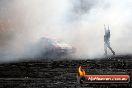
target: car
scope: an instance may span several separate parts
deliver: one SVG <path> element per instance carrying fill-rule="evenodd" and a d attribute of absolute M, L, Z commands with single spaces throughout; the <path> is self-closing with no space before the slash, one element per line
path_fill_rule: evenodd
<path fill-rule="evenodd" d="M 73 52 L 74 54 L 76 50 L 75 47 L 74 47 L 69 44 L 63 42 L 63 41 L 55 39 L 45 37 L 41 37 L 43 38 L 40 38 L 37 44 L 38 48 L 40 52 L 40 55 L 46 57 L 51 58 L 55 58 L 69 56 L 73 54 Z"/>

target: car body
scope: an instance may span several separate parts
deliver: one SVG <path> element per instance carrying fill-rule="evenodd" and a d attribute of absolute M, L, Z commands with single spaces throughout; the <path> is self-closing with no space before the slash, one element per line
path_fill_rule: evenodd
<path fill-rule="evenodd" d="M 38 44 L 39 50 L 41 51 L 41 55 L 45 56 L 46 57 L 50 57 L 54 58 L 58 57 L 62 57 L 73 54 L 74 52 L 75 54 L 75 48 L 69 44 L 65 43 L 62 41 L 55 39 L 44 37 L 43 37 L 39 39 Z"/>

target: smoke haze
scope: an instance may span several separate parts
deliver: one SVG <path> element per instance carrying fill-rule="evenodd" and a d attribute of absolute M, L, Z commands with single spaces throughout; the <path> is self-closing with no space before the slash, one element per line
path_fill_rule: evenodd
<path fill-rule="evenodd" d="M 77 51 L 75 55 L 77 57 L 102 57 L 104 54 L 104 45 L 103 41 L 104 31 L 103 25 L 105 24 L 110 26 L 111 33 L 111 37 L 110 42 L 111 42 L 111 46 L 117 54 L 132 54 L 132 49 L 131 51 L 132 45 L 132 30 L 131 21 L 132 11 L 131 13 L 132 5 L 131 7 L 132 1 L 130 0 L 109 0 L 105 1 L 99 0 L 27 0 L 1 0 L 0 3 L 0 54 L 1 60 L 16 60 L 13 58 L 21 58 L 27 56 L 29 56 L 37 52 L 32 51 L 29 51 L 28 47 L 30 46 L 40 38 L 44 36 L 53 37 L 64 40 L 66 42 L 76 47 Z"/>

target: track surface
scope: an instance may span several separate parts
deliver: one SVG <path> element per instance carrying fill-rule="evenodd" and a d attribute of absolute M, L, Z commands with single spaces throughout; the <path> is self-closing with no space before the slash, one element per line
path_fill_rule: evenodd
<path fill-rule="evenodd" d="M 67 59 L 59 60 L 47 60 L 43 59 L 35 61 L 29 61 L 13 63 L 0 64 L 0 88 L 107 88 L 118 87 L 122 86 L 130 88 L 132 87 L 132 81 L 129 82 L 131 83 L 117 84 L 89 84 L 81 85 L 77 83 L 77 79 L 76 77 L 77 73 L 77 69 L 79 65 L 81 65 L 86 69 L 86 73 L 89 74 L 129 74 L 131 77 L 132 79 L 132 56 L 114 56 L 116 57 L 98 59 L 90 60 L 71 60 Z"/>

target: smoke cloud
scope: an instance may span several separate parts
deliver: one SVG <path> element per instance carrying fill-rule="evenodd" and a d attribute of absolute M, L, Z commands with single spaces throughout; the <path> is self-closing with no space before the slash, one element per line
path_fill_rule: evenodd
<path fill-rule="evenodd" d="M 132 40 L 131 21 L 132 11 L 131 13 L 132 5 L 131 7 L 132 1 L 130 0 L 109 0 L 105 1 L 99 0 L 27 0 L 29 1 L 23 0 L 11 0 L 13 1 L 7 0 L 1 0 L 0 3 L 0 57 L 1 61 L 16 60 L 19 58 L 32 56 L 34 54 L 38 52 L 30 50 L 29 51 L 29 46 L 34 48 L 33 44 L 40 38 L 44 36 L 53 37 L 64 40 L 65 42 L 70 44 L 76 47 L 77 51 L 75 55 L 77 57 L 85 57 L 89 58 L 94 57 L 102 57 L 104 54 L 104 45 L 103 41 L 104 31 L 103 25 L 105 24 L 110 26 L 111 34 L 110 43 L 111 41 L 111 46 L 116 53 L 117 55 L 124 54 L 132 54 L 132 49 L 131 51 L 132 45 Z M 110 51 L 109 54 L 111 54 Z"/>

